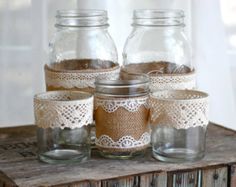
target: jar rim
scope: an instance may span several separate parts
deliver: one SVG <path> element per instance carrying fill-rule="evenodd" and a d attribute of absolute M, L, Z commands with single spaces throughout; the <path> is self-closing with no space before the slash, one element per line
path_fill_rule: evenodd
<path fill-rule="evenodd" d="M 108 19 L 107 12 L 106 10 L 92 9 L 75 9 L 69 10 L 63 9 L 65 10 L 57 10 L 56 15 L 56 22 L 55 27 L 94 27 L 109 26 L 108 23 Z"/>
<path fill-rule="evenodd" d="M 184 19 L 185 15 L 183 10 L 179 9 L 135 9 L 133 13 L 133 26 L 184 26 Z"/>
<path fill-rule="evenodd" d="M 208 93 L 202 91 L 196 90 L 164 90 L 160 91 L 157 91 L 150 94 L 150 97 L 154 99 L 156 99 L 167 102 L 174 102 L 172 101 L 178 102 L 178 101 L 182 102 L 191 100 L 193 101 L 204 100 L 209 98 L 209 97 Z"/>
<path fill-rule="evenodd" d="M 112 79 L 108 80 L 105 80 L 99 77 L 96 78 L 95 82 L 95 86 L 96 94 L 101 95 L 112 96 L 123 97 L 132 96 L 130 97 L 137 96 L 141 96 L 145 95 L 149 93 L 149 76 L 144 74 L 130 74 L 128 75 L 124 75 L 124 77 L 121 77 Z"/>
<path fill-rule="evenodd" d="M 57 10 L 56 13 L 56 17 L 73 17 L 71 18 L 76 17 L 92 17 L 103 16 L 107 17 L 107 12 L 106 10 L 94 9 L 72 9 L 66 10 L 68 9 L 64 9 L 60 10 Z"/>
<path fill-rule="evenodd" d="M 134 11 L 133 18 L 136 19 L 142 18 L 145 19 L 153 19 L 174 18 L 181 18 L 185 17 L 184 12 L 183 10 L 179 9 L 137 9 L 135 10 Z"/>
<path fill-rule="evenodd" d="M 109 86 L 120 87 L 125 86 L 140 85 L 148 84 L 149 82 L 149 76 L 145 74 L 129 74 L 130 78 L 129 79 L 127 78 L 125 79 L 117 78 L 106 80 L 99 77 L 95 80 L 95 85 L 99 85 L 106 86 L 111 87 Z M 131 77 L 132 76 L 134 77 Z"/>
<path fill-rule="evenodd" d="M 50 92 L 45 92 L 39 93 L 34 96 L 34 100 L 38 100 L 44 102 L 62 103 L 64 102 L 68 103 L 76 101 L 82 102 L 80 101 L 85 101 L 89 100 L 93 98 L 93 94 L 89 93 L 90 92 L 76 91 L 48 91 Z M 65 97 L 67 99 L 61 99 Z"/>

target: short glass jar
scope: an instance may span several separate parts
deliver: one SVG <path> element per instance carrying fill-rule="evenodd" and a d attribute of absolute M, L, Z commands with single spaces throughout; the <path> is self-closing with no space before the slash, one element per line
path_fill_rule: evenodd
<path fill-rule="evenodd" d="M 152 130 L 152 144 L 153 156 L 159 160 L 163 161 L 172 162 L 195 161 L 200 159 L 204 157 L 205 153 L 206 138 L 206 134 L 207 126 L 209 122 L 208 117 L 208 94 L 199 91 L 189 90 L 167 90 L 165 91 L 161 91 L 155 92 L 150 95 L 150 122 Z"/>
<path fill-rule="evenodd" d="M 93 121 L 93 98 L 92 94 L 84 92 L 74 91 L 51 91 L 35 95 L 34 99 L 34 103 L 35 123 L 37 126 L 37 132 L 38 154 L 39 159 L 44 162 L 51 163 L 62 163 L 81 162 L 86 160 L 90 158 L 90 125 Z"/>
<path fill-rule="evenodd" d="M 96 87 L 95 96 L 95 109 L 96 137 L 95 143 L 101 155 L 108 158 L 127 159 L 136 156 L 142 156 L 145 152 L 150 142 L 150 128 L 148 123 L 149 109 L 148 103 L 149 89 L 149 78 L 145 75 L 130 75 L 126 74 L 125 76 L 112 80 L 105 80 L 97 79 L 95 83 Z"/>
<path fill-rule="evenodd" d="M 55 28 L 56 26 L 57 30 L 49 45 L 49 62 L 44 66 L 45 73 L 46 87 L 47 91 L 58 90 L 78 90 L 87 91 L 93 93 L 95 88 L 94 84 L 96 76 L 103 76 L 104 79 L 108 79 L 111 77 L 116 76 L 119 71 L 117 52 L 114 42 L 108 32 L 108 22 L 107 12 L 103 10 L 92 10 L 82 9 L 80 10 L 61 10 L 57 11 Z"/>
<path fill-rule="evenodd" d="M 150 90 L 152 91 L 171 89 L 191 89 L 196 87 L 195 78 L 195 74 L 191 58 L 191 48 L 183 29 L 184 27 L 184 12 L 181 10 L 162 10 L 148 9 L 146 10 L 135 10 L 133 20 L 133 29 L 126 42 L 123 52 L 124 65 L 122 69 L 122 73 L 144 73 L 149 75 L 150 79 Z"/>

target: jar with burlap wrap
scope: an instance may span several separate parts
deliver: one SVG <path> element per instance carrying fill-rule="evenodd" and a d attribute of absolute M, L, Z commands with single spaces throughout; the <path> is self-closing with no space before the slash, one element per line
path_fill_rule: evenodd
<path fill-rule="evenodd" d="M 89 125 L 93 123 L 93 107 L 94 103 L 93 99 L 93 95 L 89 93 L 76 91 L 51 91 L 35 95 L 34 99 L 34 103 L 35 125 L 37 125 L 38 153 L 39 159 L 44 162 L 51 163 L 61 163 L 80 162 L 86 160 L 90 157 L 90 127 Z"/>
<path fill-rule="evenodd" d="M 150 76 L 150 91 L 152 92 L 160 90 L 181 89 L 194 89 L 196 86 L 195 73 L 191 58 L 191 49 L 185 33 L 183 29 L 185 25 L 184 22 L 184 12 L 181 10 L 172 10 L 144 9 L 142 10 L 135 10 L 133 18 L 133 29 L 126 42 L 123 52 L 124 65 L 122 68 L 122 73 L 144 73 Z"/>
<path fill-rule="evenodd" d="M 202 159 L 205 153 L 205 143 L 206 129 L 209 121 L 208 118 L 208 94 L 199 91 L 187 90 L 171 90 L 167 91 L 161 91 L 155 92 L 150 95 L 149 106 L 150 104 L 150 122 L 152 130 L 152 142 L 153 156 L 158 159 L 164 161 L 174 162 L 183 161 L 192 161 Z"/>
<path fill-rule="evenodd" d="M 44 66 L 46 86 L 47 91 L 58 90 L 72 90 L 87 91 L 93 94 L 95 87 L 94 83 L 97 76 L 101 76 L 105 79 L 118 76 L 120 69 L 117 61 L 117 51 L 114 43 L 108 32 L 108 21 L 107 12 L 103 10 L 93 10 L 82 9 L 78 10 L 61 10 L 57 11 L 55 27 L 58 29 L 50 43 L 49 48 L 49 62 Z"/>
<path fill-rule="evenodd" d="M 148 102 L 149 80 L 147 76 L 143 75 L 130 75 L 125 77 L 120 77 L 120 79 L 112 80 L 97 80 L 95 83 L 96 87 L 95 96 L 95 110 L 96 136 L 95 144 L 102 156 L 110 158 L 128 158 L 144 154 L 150 142 L 150 130 L 148 124 L 149 109 Z"/>

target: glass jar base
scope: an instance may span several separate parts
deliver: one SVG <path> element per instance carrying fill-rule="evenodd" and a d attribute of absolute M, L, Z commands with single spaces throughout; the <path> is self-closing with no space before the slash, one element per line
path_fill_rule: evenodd
<path fill-rule="evenodd" d="M 160 150 L 153 150 L 153 157 L 161 161 L 166 162 L 188 162 L 201 160 L 204 156 L 204 152 L 197 152 L 193 150 L 184 148 L 168 148 L 170 149 Z"/>
<path fill-rule="evenodd" d="M 143 157 L 146 152 L 146 150 L 137 151 L 131 152 L 111 152 L 100 150 L 99 153 L 102 157 L 112 159 L 122 159 L 120 160 L 124 159 L 125 160 L 138 157 Z"/>
<path fill-rule="evenodd" d="M 39 159 L 39 160 L 44 162 L 52 164 L 63 163 L 68 163 L 83 162 L 89 159 L 90 157 L 90 152 L 82 152 L 77 150 L 65 149 L 62 149 L 58 150 L 52 150 L 38 155 Z"/>

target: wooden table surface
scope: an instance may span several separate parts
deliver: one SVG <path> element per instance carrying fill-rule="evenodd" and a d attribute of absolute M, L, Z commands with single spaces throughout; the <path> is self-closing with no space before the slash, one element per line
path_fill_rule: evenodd
<path fill-rule="evenodd" d="M 68 165 L 59 164 L 57 165 L 51 165 L 39 162 L 36 156 L 36 151 L 35 126 L 28 126 L 12 128 L 0 128 L 0 187 L 16 186 L 23 187 L 49 186 L 62 187 L 124 187 L 170 187 L 174 186 L 179 187 L 228 187 L 226 186 L 236 187 L 236 132 L 214 124 L 208 125 L 207 142 L 207 149 L 205 158 L 201 161 L 177 164 L 160 162 L 151 157 L 151 149 L 144 158 L 138 158 L 130 160 L 107 160 L 96 155 L 96 150 L 93 150 L 92 158 L 88 162 Z"/>

